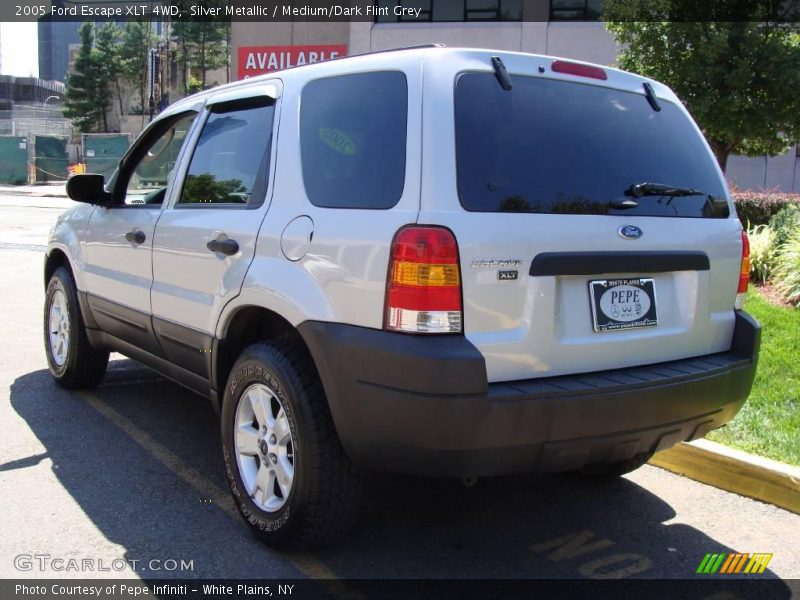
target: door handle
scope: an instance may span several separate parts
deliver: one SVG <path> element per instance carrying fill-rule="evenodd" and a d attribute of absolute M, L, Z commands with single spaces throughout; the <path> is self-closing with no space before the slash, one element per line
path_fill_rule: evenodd
<path fill-rule="evenodd" d="M 239 250 L 239 245 L 234 239 L 226 239 L 222 240 L 216 239 L 207 243 L 207 247 L 210 251 L 222 253 L 226 255 L 235 255 Z"/>
<path fill-rule="evenodd" d="M 128 242 L 139 245 L 145 242 L 146 236 L 144 232 L 140 230 L 135 230 L 129 232 L 125 234 L 125 238 Z"/>

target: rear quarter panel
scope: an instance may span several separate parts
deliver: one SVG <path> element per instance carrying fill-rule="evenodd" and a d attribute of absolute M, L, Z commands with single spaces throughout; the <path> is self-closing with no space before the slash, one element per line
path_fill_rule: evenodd
<path fill-rule="evenodd" d="M 276 157 L 276 176 L 270 209 L 260 231 L 255 257 L 247 273 L 241 295 L 226 306 L 223 315 L 227 316 L 239 306 L 254 303 L 273 309 L 295 325 L 305 320 L 331 321 L 375 328 L 382 328 L 385 288 L 391 242 L 397 230 L 405 224 L 416 222 L 419 210 L 420 153 L 422 120 L 421 93 L 422 66 L 419 56 L 399 56 L 389 64 L 378 55 L 355 58 L 336 64 L 321 63 L 298 69 L 285 78 Z M 325 208 L 314 206 L 308 199 L 303 181 L 299 137 L 299 114 L 302 91 L 305 84 L 315 79 L 329 76 L 385 70 L 400 70 L 405 74 L 408 86 L 408 107 L 405 181 L 401 198 L 393 208 L 382 210 Z M 281 238 L 285 229 L 297 216 L 307 216 L 313 222 L 313 230 L 302 258 L 291 262 L 281 251 Z"/>

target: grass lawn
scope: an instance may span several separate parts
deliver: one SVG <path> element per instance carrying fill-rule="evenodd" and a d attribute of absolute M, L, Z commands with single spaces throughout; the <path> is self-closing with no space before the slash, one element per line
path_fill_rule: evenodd
<path fill-rule="evenodd" d="M 740 412 L 728 426 L 709 434 L 709 439 L 753 453 L 800 466 L 800 309 L 773 305 L 751 286 L 744 308 L 762 323 L 762 340 L 759 364 L 752 393 Z"/>

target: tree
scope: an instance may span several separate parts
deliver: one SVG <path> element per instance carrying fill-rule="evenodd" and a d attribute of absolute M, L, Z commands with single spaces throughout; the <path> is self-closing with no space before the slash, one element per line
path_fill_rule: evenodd
<path fill-rule="evenodd" d="M 755 12 L 744 22 L 742 14 L 736 14 L 738 21 L 719 19 L 724 22 L 685 22 L 686 15 L 694 14 L 693 0 L 663 0 L 651 4 L 632 0 L 607 0 L 604 9 L 607 26 L 622 47 L 619 59 L 620 67 L 663 82 L 672 88 L 701 127 L 723 171 L 732 152 L 754 157 L 784 153 L 792 142 L 800 137 L 800 37 L 797 23 L 768 21 L 766 14 Z M 758 7 L 759 3 L 750 3 L 750 7 Z M 683 15 L 683 21 L 674 15 Z M 707 11 L 703 18 L 710 18 Z"/>
<path fill-rule="evenodd" d="M 120 118 L 124 114 L 120 76 L 122 72 L 122 55 L 121 53 L 122 33 L 118 26 L 113 23 L 108 23 L 101 28 L 97 32 L 95 45 L 98 55 L 101 59 L 99 66 L 102 78 L 113 84 L 116 91 L 118 101 Z"/>
<path fill-rule="evenodd" d="M 188 86 L 190 78 L 187 74 L 188 69 L 194 69 L 199 74 L 201 89 L 207 89 L 209 85 L 207 78 L 208 71 L 220 68 L 227 65 L 229 61 L 228 35 L 230 24 L 229 20 L 222 18 L 214 18 L 204 17 L 204 20 L 184 18 L 174 22 L 173 33 L 178 43 L 178 57 L 184 73 L 184 93 L 189 93 Z M 203 5 L 208 8 L 223 8 L 226 3 L 222 0 L 206 0 Z M 188 5 L 187 0 L 178 0 L 177 5 L 184 11 Z"/>
<path fill-rule="evenodd" d="M 149 59 L 152 37 L 152 29 L 151 24 L 145 21 L 132 20 L 127 22 L 122 32 L 121 63 L 122 74 L 124 78 L 138 89 L 140 104 L 142 111 L 142 126 L 144 127 L 148 103 L 147 93 L 149 66 Z"/>
<path fill-rule="evenodd" d="M 65 93 L 65 104 L 64 115 L 73 120 L 79 131 L 84 132 L 102 131 L 108 133 L 107 110 L 111 100 L 107 75 L 103 65 L 103 57 L 94 46 L 94 25 L 88 21 L 82 25 L 79 31 L 81 45 L 74 66 L 74 72 L 68 76 Z"/>

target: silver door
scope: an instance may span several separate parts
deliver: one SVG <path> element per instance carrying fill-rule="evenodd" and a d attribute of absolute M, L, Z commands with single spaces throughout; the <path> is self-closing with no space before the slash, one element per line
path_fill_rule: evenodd
<path fill-rule="evenodd" d="M 109 206 L 97 206 L 91 215 L 86 240 L 85 284 L 92 313 L 101 328 L 111 334 L 149 351 L 155 350 L 150 319 L 150 289 L 152 282 L 152 245 L 155 226 L 161 213 L 163 201 L 170 188 L 183 144 L 197 113 L 187 112 L 154 124 L 132 148 L 123 160 L 118 174 L 110 184 L 112 200 Z"/>
<path fill-rule="evenodd" d="M 153 244 L 153 283 L 152 292 L 153 322 L 160 345 L 169 360 L 202 376 L 209 376 L 208 356 L 217 318 L 223 306 L 238 293 L 254 253 L 258 231 L 269 205 L 273 123 L 277 123 L 278 84 L 260 84 L 254 88 L 238 89 L 235 96 L 225 90 L 211 98 L 207 104 L 197 141 L 183 169 L 181 187 L 175 191 L 157 226 Z"/>

